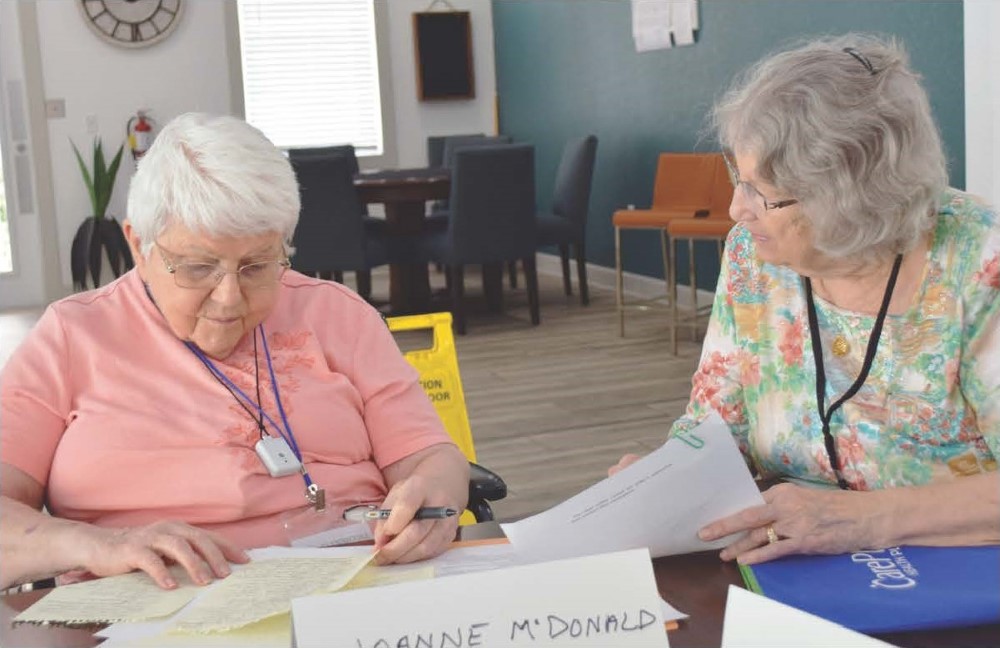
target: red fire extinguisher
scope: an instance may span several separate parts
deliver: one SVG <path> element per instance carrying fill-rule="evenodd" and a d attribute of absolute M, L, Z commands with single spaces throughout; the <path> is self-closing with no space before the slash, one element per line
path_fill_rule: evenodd
<path fill-rule="evenodd" d="M 146 114 L 145 110 L 139 110 L 136 115 L 130 118 L 126 126 L 128 143 L 134 160 L 138 160 L 143 156 L 152 144 L 153 136 L 152 121 Z"/>

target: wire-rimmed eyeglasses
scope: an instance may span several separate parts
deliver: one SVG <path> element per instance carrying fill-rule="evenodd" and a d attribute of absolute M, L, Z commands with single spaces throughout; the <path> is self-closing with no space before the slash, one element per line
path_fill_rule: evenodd
<path fill-rule="evenodd" d="M 753 185 L 741 180 L 735 165 L 728 153 L 723 153 L 723 158 L 732 183 L 736 191 L 741 193 L 742 197 L 746 203 L 752 206 L 755 214 L 761 215 L 768 211 L 784 208 L 798 203 L 798 199 L 789 199 L 774 201 L 770 201 Z"/>
<path fill-rule="evenodd" d="M 167 272 L 172 275 L 177 286 L 182 288 L 199 289 L 215 289 L 226 275 L 235 274 L 241 287 L 250 289 L 266 287 L 276 284 L 285 271 L 290 265 L 290 261 L 286 258 L 273 259 L 246 264 L 239 267 L 234 271 L 227 271 L 218 263 L 186 262 L 177 263 L 172 260 L 177 256 L 157 243 L 153 243 L 159 251 Z"/>

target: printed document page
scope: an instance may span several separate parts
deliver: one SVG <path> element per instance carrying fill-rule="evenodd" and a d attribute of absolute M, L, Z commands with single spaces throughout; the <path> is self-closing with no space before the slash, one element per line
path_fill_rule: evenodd
<path fill-rule="evenodd" d="M 737 534 L 708 543 L 699 539 L 696 532 L 706 524 L 751 506 L 763 504 L 763 499 L 725 423 L 714 413 L 704 422 L 682 438 L 673 437 L 657 450 L 628 467 L 547 511 L 514 523 L 500 525 L 523 562 L 534 562 L 646 547 L 653 557 L 686 553 L 722 547 L 737 539 Z"/>

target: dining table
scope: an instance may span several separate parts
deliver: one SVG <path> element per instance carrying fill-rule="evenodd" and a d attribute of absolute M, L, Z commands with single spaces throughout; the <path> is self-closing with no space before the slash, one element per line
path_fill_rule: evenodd
<path fill-rule="evenodd" d="M 652 558 L 652 568 L 659 594 L 667 603 L 689 616 L 680 621 L 677 628 L 668 632 L 669 645 L 673 648 L 721 646 L 729 586 L 745 586 L 735 563 L 720 560 L 718 551 L 704 551 L 694 553 Z M 0 645 L 23 648 L 48 647 L 86 648 L 99 645 L 101 640 L 92 634 L 103 626 L 96 625 L 74 628 L 52 626 L 12 625 L 13 617 L 52 590 L 39 590 L 0 596 Z M 905 648 L 994 647 L 1000 644 L 1000 622 L 978 626 L 883 633 L 874 636 L 893 645 Z M 464 541 L 503 538 L 502 530 L 495 521 L 459 527 L 458 539 Z"/>
<path fill-rule="evenodd" d="M 354 185 L 363 204 L 384 204 L 386 227 L 386 235 L 390 240 L 390 244 L 400 249 L 407 245 L 409 240 L 423 232 L 426 221 L 426 206 L 428 201 L 448 199 L 452 180 L 446 168 L 430 167 L 373 171 L 360 173 L 354 177 Z M 428 263 L 406 263 L 394 262 L 389 265 L 390 283 L 389 314 L 398 315 L 431 312 L 431 293 Z"/>

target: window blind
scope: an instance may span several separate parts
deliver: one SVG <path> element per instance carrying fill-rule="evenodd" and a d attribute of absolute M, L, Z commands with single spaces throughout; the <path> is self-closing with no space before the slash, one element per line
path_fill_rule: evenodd
<path fill-rule="evenodd" d="M 380 155 L 383 151 L 383 141 L 373 0 L 238 0 L 238 6 L 246 121 L 260 129 L 279 149 L 352 143 L 360 155 Z"/>

